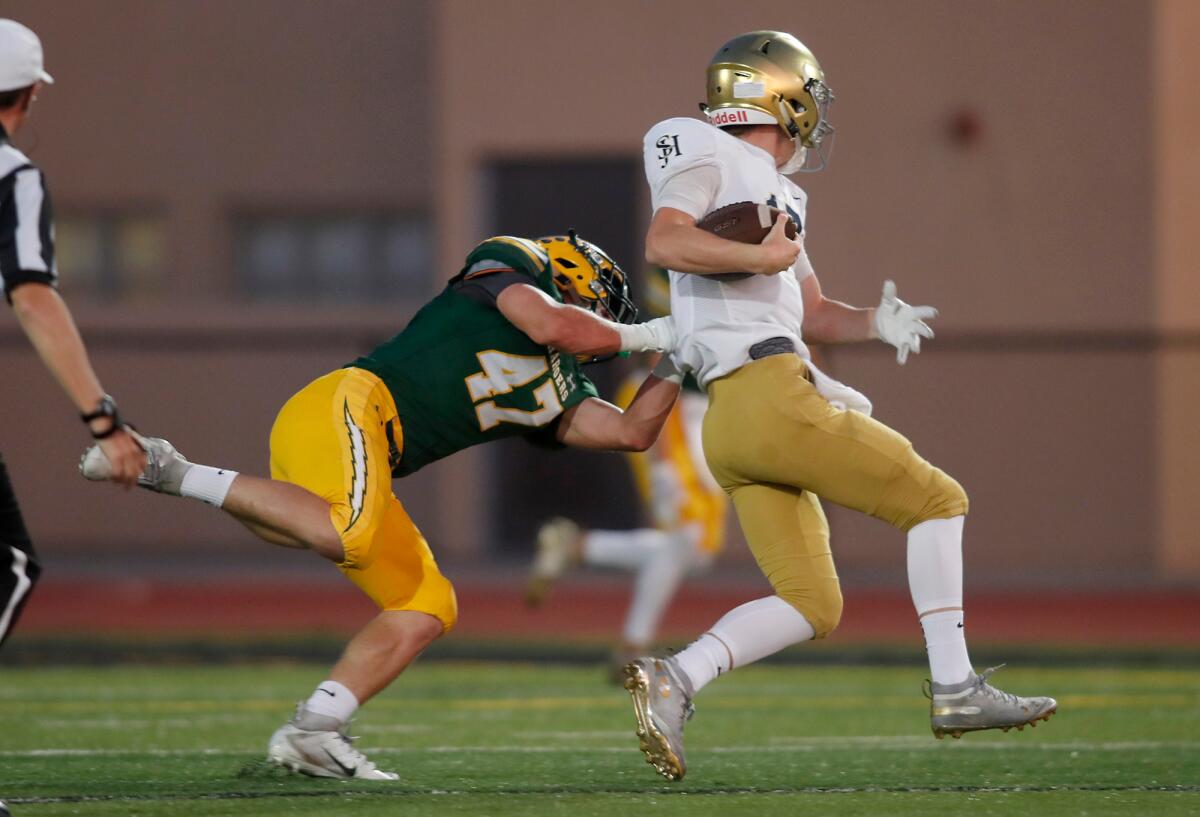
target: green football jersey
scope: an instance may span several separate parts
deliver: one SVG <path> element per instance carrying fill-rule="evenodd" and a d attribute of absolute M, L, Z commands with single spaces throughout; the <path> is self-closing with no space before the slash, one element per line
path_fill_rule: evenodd
<path fill-rule="evenodd" d="M 497 268 L 510 268 L 556 300 L 563 301 L 550 276 L 548 257 L 535 242 L 522 238 L 496 237 L 479 244 L 468 256 L 464 268 L 437 297 L 422 308 L 399 334 L 349 365 L 371 371 L 383 380 L 395 400 L 403 431 L 401 458 L 392 475 L 399 477 L 411 474 L 427 464 L 471 446 L 514 435 L 552 435 L 555 422 L 564 411 L 598 393 L 575 358 L 537 343 L 508 321 L 492 302 L 467 296 L 461 289 L 472 279 L 496 273 Z"/>

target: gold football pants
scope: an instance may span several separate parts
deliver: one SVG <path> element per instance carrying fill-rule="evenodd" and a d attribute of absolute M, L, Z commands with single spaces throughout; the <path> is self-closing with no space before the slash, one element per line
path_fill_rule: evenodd
<path fill-rule="evenodd" d="M 821 639 L 834 629 L 841 617 L 842 599 L 829 544 L 828 525 L 817 498 L 823 498 L 876 517 L 904 531 L 922 522 L 966 514 L 968 504 L 966 495 L 957 482 L 919 456 L 905 437 L 860 412 L 836 409 L 818 393 L 808 378 L 806 363 L 795 354 L 780 354 L 754 361 L 708 385 L 709 405 L 703 428 L 704 450 L 714 477 L 732 497 L 741 526 L 754 556 L 776 593 L 803 613 Z"/>
<path fill-rule="evenodd" d="M 411 610 L 433 615 L 449 631 L 456 621 L 457 609 L 453 586 L 440 572 L 428 544 L 392 491 L 390 462 L 402 451 L 403 433 L 392 396 L 378 376 L 359 368 L 337 369 L 311 383 L 286 402 L 274 423 L 270 440 L 272 478 L 296 484 L 325 499 L 330 505 L 330 518 L 342 541 L 345 559 L 337 566 L 383 610 Z"/>

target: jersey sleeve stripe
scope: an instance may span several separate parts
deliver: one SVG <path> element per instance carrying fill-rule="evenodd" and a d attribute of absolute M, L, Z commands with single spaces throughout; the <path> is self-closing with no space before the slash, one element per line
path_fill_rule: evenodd
<path fill-rule="evenodd" d="M 43 241 L 42 218 L 43 203 L 45 198 L 39 170 L 31 168 L 17 173 L 14 188 L 14 198 L 16 206 L 16 242 L 18 266 L 22 271 L 50 273 L 52 268 L 48 262 L 49 250 Z"/>

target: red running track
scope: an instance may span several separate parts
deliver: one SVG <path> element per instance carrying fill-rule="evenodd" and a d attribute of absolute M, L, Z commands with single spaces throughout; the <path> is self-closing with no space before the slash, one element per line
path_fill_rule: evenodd
<path fill-rule="evenodd" d="M 20 627 L 24 634 L 75 636 L 91 634 L 235 634 L 250 635 L 339 634 L 352 632 L 370 617 L 374 606 L 352 586 L 340 583 L 233 581 L 207 583 L 73 580 L 43 582 L 32 595 Z M 979 592 L 967 596 L 967 624 L 973 641 L 1131 647 L 1200 646 L 1200 592 L 1171 591 L 1046 592 L 1013 593 Z M 628 591 L 616 583 L 562 583 L 542 609 L 531 612 L 522 605 L 520 589 L 506 583 L 458 582 L 460 618 L 455 635 L 467 638 L 614 639 L 628 601 Z M 880 643 L 920 638 L 917 624 L 907 592 L 860 589 L 845 588 L 845 615 L 833 640 L 843 643 Z M 669 611 L 662 629 L 663 641 L 684 640 L 701 632 L 727 610 L 762 593 L 761 587 L 693 585 L 682 590 Z"/>

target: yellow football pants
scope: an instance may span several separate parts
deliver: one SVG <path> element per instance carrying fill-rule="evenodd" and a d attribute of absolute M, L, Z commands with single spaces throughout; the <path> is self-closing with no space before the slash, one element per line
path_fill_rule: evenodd
<path fill-rule="evenodd" d="M 829 543 L 829 528 L 817 497 L 866 513 L 905 531 L 924 521 L 966 514 L 968 505 L 966 494 L 956 481 L 917 455 L 908 439 L 862 413 L 835 409 L 810 383 L 805 362 L 797 355 L 783 353 L 752 362 L 708 385 L 710 405 L 703 424 L 704 450 L 713 475 L 732 498 L 743 531 L 756 560 L 778 595 L 805 615 L 820 639 L 833 630 L 841 618 L 842 600 Z"/>
<path fill-rule="evenodd" d="M 441 574 L 429 546 L 392 491 L 390 462 L 402 452 L 403 436 L 392 395 L 377 376 L 360 368 L 340 369 L 315 380 L 291 398 L 281 410 L 270 433 L 271 478 L 296 484 L 329 501 L 331 520 L 342 541 L 345 556 L 338 568 L 384 610 L 412 610 L 433 615 L 450 631 L 457 618 L 457 606 L 452 584 Z"/>
<path fill-rule="evenodd" d="M 699 423 L 687 423 L 683 408 L 686 396 L 682 394 L 667 417 L 656 443 L 649 451 L 627 454 L 637 489 L 644 506 L 650 509 L 654 503 L 651 468 L 654 461 L 666 461 L 674 472 L 680 492 L 676 509 L 678 527 L 695 526 L 699 533 L 698 549 L 710 558 L 719 553 L 724 546 L 728 499 L 723 491 L 717 489 L 701 470 L 708 467 L 702 462 L 697 462 L 689 442 L 689 435 L 698 435 Z M 635 375 L 623 383 L 617 394 L 617 405 L 627 409 L 644 378 Z"/>

